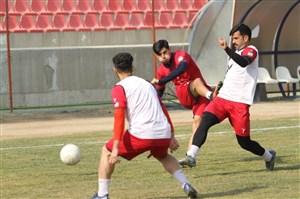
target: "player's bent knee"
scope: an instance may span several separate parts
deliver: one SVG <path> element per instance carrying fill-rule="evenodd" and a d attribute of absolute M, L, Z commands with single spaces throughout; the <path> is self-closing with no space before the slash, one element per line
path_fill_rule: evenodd
<path fill-rule="evenodd" d="M 240 136 L 237 136 L 238 144 L 239 142 L 240 147 L 246 150 L 250 150 L 250 147 L 249 149 L 250 145 L 250 137 L 248 136 L 244 137 Z"/>

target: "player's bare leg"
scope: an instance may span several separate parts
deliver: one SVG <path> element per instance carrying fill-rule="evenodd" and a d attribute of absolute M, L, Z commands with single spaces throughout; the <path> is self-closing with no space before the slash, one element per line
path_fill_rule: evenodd
<path fill-rule="evenodd" d="M 207 97 L 207 93 L 210 92 L 210 93 L 212 92 L 208 90 L 205 86 L 200 79 L 201 78 L 196 78 L 195 80 L 191 82 L 190 87 L 191 93 L 192 91 L 193 96 L 197 97 L 198 96 Z"/>

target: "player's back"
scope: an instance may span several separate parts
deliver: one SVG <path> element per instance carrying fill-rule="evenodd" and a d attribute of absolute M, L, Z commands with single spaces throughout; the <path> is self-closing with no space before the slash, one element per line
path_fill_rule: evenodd
<path fill-rule="evenodd" d="M 149 139 L 164 138 L 170 138 L 170 126 L 168 122 L 166 117 L 163 112 L 158 98 L 156 89 L 148 82 L 140 77 L 135 76 L 131 76 L 124 79 L 117 84 L 120 85 L 124 88 L 127 104 L 127 114 L 126 116 L 129 123 L 129 132 L 136 136 L 136 137 Z"/>

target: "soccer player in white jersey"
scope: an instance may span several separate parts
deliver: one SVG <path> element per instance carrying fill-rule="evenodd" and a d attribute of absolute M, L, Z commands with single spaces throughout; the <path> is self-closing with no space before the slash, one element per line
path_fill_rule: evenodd
<path fill-rule="evenodd" d="M 232 50 L 228 47 L 225 40 L 221 38 L 219 40 L 219 45 L 223 48 L 230 58 L 226 75 L 222 86 L 217 97 L 205 108 L 201 122 L 194 135 L 192 144 L 185 157 L 178 162 L 184 167 L 188 166 L 193 168 L 196 164 L 195 159 L 201 147 L 205 142 L 209 128 L 216 124 L 221 122 L 226 118 L 228 118 L 235 132 L 238 143 L 244 149 L 264 158 L 266 165 L 266 169 L 270 171 L 274 169 L 276 152 L 273 150 L 266 150 L 258 143 L 250 139 L 250 116 L 249 109 L 252 104 L 255 91 L 258 72 L 258 58 L 259 60 L 258 50 L 252 45 L 250 45 L 251 35 L 251 30 L 246 24 L 238 24 L 232 28 L 230 35 L 232 38 Z"/>
<path fill-rule="evenodd" d="M 132 75 L 133 68 L 132 63 L 134 58 L 128 53 L 120 53 L 113 57 L 114 72 L 118 77 L 120 81 L 115 86 L 112 90 L 112 98 L 114 109 L 114 135 L 112 139 L 108 141 L 102 149 L 98 172 L 98 191 L 91 199 L 109 199 L 109 190 L 110 180 L 116 164 L 120 162 L 119 156 L 129 160 L 147 151 L 162 164 L 165 169 L 180 183 L 182 188 L 189 198 L 197 198 L 197 191 L 193 188 L 183 172 L 179 164 L 175 158 L 168 153 L 168 149 L 174 151 L 180 146 L 174 136 L 174 131 L 172 123 L 168 113 L 161 101 L 154 86 L 149 82 L 139 77 Z M 125 131 L 125 118 L 127 119 L 129 128 Z"/>

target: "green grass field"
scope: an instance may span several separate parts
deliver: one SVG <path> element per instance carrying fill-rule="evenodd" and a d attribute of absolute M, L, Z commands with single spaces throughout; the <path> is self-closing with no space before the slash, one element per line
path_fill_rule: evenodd
<path fill-rule="evenodd" d="M 226 121 L 212 128 L 205 144 L 197 157 L 197 167 L 192 169 L 188 168 L 183 170 L 202 198 L 300 198 L 300 161 L 299 151 L 300 131 L 299 118 L 290 118 L 288 119 L 258 120 L 252 121 L 252 138 L 268 149 L 275 149 L 277 153 L 276 165 L 273 172 L 266 172 L 264 160 L 241 149 L 237 143 L 235 136 L 230 126 Z M 93 131 L 78 135 L 43 138 L 7 140 L 1 140 L 1 193 L 0 198 L 70 198 L 78 199 L 89 198 L 97 191 L 97 172 L 100 150 L 104 143 L 112 136 L 111 132 L 98 133 Z M 156 199 L 169 198 L 173 199 L 186 198 L 178 182 L 174 180 L 172 176 L 165 172 L 159 162 L 153 158 L 147 159 L 147 154 L 143 154 L 130 162 L 123 159 L 117 166 L 111 182 L 110 195 L 111 199 L 129 199 L 152 198 Z M 59 152 L 63 145 L 68 143 L 73 143 L 79 146 L 82 151 L 83 159 L 75 166 L 64 165 L 59 158 Z M 176 128 L 176 135 L 182 147 L 173 154 L 177 159 L 182 158 L 185 153 L 190 134 L 190 126 Z"/>

